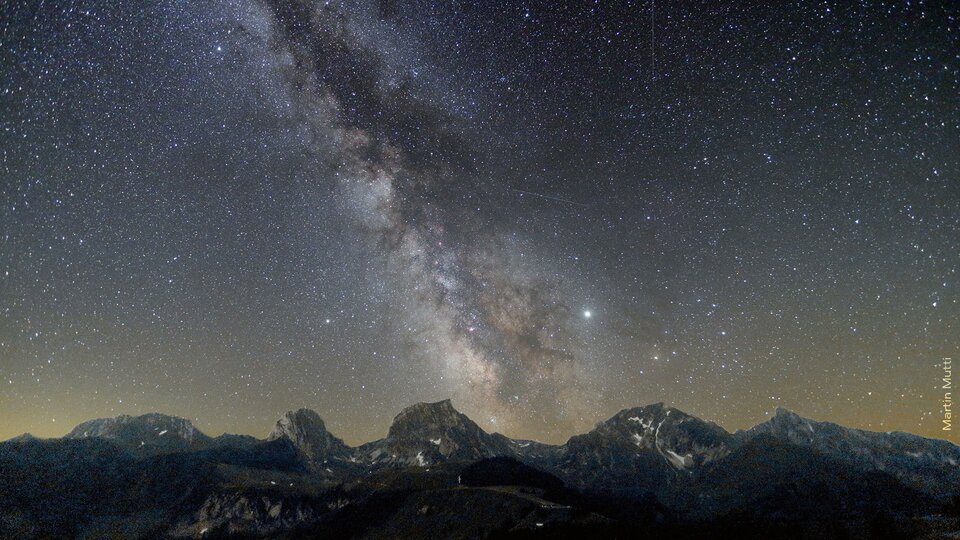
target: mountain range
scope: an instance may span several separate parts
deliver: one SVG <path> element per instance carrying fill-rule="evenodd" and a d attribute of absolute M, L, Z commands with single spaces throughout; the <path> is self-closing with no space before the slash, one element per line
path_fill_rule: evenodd
<path fill-rule="evenodd" d="M 719 426 L 660 403 L 622 411 L 558 446 L 488 433 L 446 400 L 409 406 L 396 416 L 385 438 L 353 448 L 329 431 L 318 413 L 305 408 L 283 414 L 265 440 L 243 435 L 206 436 L 188 420 L 156 413 L 91 420 L 80 424 L 61 439 L 38 439 L 25 434 L 0 444 L 0 538 L 306 537 L 369 538 L 442 537 L 628 537 L 697 538 L 715 536 L 825 538 L 917 537 L 936 538 L 960 534 L 960 446 L 901 432 L 876 433 L 808 419 L 784 409 L 752 429 L 730 433 Z"/>

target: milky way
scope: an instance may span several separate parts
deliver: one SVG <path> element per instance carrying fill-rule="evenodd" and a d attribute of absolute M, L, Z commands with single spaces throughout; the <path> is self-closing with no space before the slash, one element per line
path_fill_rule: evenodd
<path fill-rule="evenodd" d="M 408 328 L 411 351 L 439 370 L 442 390 L 470 409 L 484 412 L 491 423 L 511 427 L 518 420 L 514 415 L 540 411 L 546 420 L 559 428 L 569 428 L 568 411 L 579 410 L 583 398 L 577 390 L 576 358 L 570 348 L 565 324 L 570 312 L 549 286 L 514 263 L 518 253 L 486 223 L 481 186 L 496 181 L 477 172 L 478 150 L 466 131 L 470 128 L 420 99 L 407 85 L 389 78 L 385 61 L 353 35 L 340 7 L 282 2 L 269 7 L 274 18 L 270 34 L 263 39 L 277 54 L 278 75 L 284 76 L 300 119 L 333 175 L 339 197 L 374 243 L 372 256 L 384 258 L 400 300 L 399 321 Z M 524 395 L 525 412 L 509 407 Z"/>
<path fill-rule="evenodd" d="M 306 406 L 317 410 L 335 432 L 354 444 L 380 436 L 401 406 L 447 398 L 487 429 L 558 442 L 625 407 L 663 401 L 732 429 L 757 423 L 778 406 L 860 427 L 937 435 L 939 364 L 958 350 L 960 239 L 960 123 L 957 9 L 927 4 L 799 2 L 788 5 L 651 2 L 506 2 L 232 0 L 127 6 L 91 2 L 6 4 L 2 9 L 0 277 L 0 409 L 16 421 L 0 427 L 0 438 L 26 431 L 53 436 L 90 417 L 157 411 L 193 418 L 201 429 L 263 434 L 283 411 Z"/>

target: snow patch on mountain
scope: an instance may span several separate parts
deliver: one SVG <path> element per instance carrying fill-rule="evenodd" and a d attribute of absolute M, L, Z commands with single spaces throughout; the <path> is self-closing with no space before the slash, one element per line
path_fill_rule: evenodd
<path fill-rule="evenodd" d="M 684 470 L 693 463 L 693 457 L 690 453 L 682 456 L 671 450 L 667 449 L 665 456 L 670 463 L 672 465 L 678 469 Z"/>

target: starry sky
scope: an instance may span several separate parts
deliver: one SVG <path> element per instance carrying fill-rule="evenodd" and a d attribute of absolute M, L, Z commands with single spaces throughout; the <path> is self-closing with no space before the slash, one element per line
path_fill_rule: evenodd
<path fill-rule="evenodd" d="M 317 410 L 333 432 L 353 444 L 380 438 L 402 406 L 447 398 L 487 430 L 556 443 L 623 409 L 662 401 L 733 430 L 762 422 L 780 405 L 807 416 L 875 430 L 903 430 L 940 438 L 940 362 L 960 348 L 960 8 L 950 2 L 464 1 L 388 0 L 30 1 L 0 5 L 0 440 L 24 432 L 57 437 L 87 418 L 157 411 L 190 418 L 205 432 L 265 435 L 283 411 L 304 406 Z"/>

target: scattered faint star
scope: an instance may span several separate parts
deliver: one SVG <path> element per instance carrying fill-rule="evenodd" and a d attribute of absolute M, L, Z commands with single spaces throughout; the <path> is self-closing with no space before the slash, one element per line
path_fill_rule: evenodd
<path fill-rule="evenodd" d="M 203 431 L 262 433 L 286 410 L 310 406 L 333 424 L 355 426 L 345 437 L 356 444 L 382 436 L 390 421 L 382 412 L 449 397 L 470 417 L 509 435 L 560 442 L 616 409 L 663 401 L 732 429 L 751 425 L 777 405 L 859 428 L 877 425 L 937 436 L 929 393 L 933 361 L 960 347 L 960 177 L 957 46 L 960 27 L 949 10 L 919 2 L 831 3 L 829 25 L 821 2 L 658 6 L 655 41 L 648 12 L 641 4 L 544 1 L 515 6 L 480 2 L 449 9 L 421 0 L 390 10 L 333 1 L 318 10 L 289 9 L 289 0 L 124 3 L 81 1 L 5 3 L 0 23 L 5 55 L 0 162 L 0 363 L 8 383 L 0 395 L 0 438 L 28 431 L 51 437 L 88 418 L 155 411 L 199 419 Z M 870 408 L 853 406 L 869 390 Z"/>

